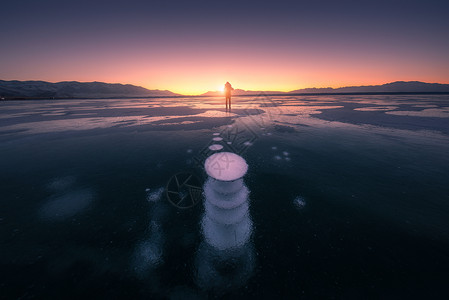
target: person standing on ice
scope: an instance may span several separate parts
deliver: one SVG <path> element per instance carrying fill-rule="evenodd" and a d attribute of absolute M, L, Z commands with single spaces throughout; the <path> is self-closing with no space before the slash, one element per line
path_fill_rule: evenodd
<path fill-rule="evenodd" d="M 228 100 L 229 102 L 229 111 L 231 108 L 231 91 L 234 90 L 229 82 L 226 82 L 225 87 L 224 85 L 224 89 L 226 100 L 226 110 L 228 110 Z"/>

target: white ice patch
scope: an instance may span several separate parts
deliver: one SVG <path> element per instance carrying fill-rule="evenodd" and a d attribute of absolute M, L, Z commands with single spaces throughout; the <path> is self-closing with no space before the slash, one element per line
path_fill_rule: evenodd
<path fill-rule="evenodd" d="M 285 156 L 289 156 L 289 153 L 287 151 L 283 151 L 283 155 Z"/>
<path fill-rule="evenodd" d="M 151 189 L 147 188 L 146 190 L 147 194 L 147 201 L 150 202 L 156 202 L 160 200 L 163 194 L 164 190 L 164 189 L 162 186 L 161 188 L 155 189 Z"/>
<path fill-rule="evenodd" d="M 166 126 L 181 125 L 185 125 L 197 123 L 201 122 L 199 121 L 183 121 L 181 122 L 170 122 L 162 123 L 158 123 L 157 126 Z"/>
<path fill-rule="evenodd" d="M 198 117 L 223 117 L 238 116 L 237 114 L 233 113 L 219 111 L 213 110 L 208 110 L 208 111 L 201 113 L 193 115 L 193 116 Z"/>
<path fill-rule="evenodd" d="M 216 141 L 221 141 L 224 139 L 220 137 L 215 137 L 211 140 Z"/>
<path fill-rule="evenodd" d="M 135 271 L 138 275 L 143 276 L 149 271 L 153 269 L 162 263 L 163 263 L 163 247 L 165 239 L 161 227 L 155 222 L 151 222 L 149 229 L 150 229 L 149 236 L 138 245 L 133 256 L 133 260 L 132 264 Z"/>
<path fill-rule="evenodd" d="M 277 155 L 273 157 L 275 158 L 273 159 L 277 160 L 281 160 L 282 159 L 281 156 Z"/>
<path fill-rule="evenodd" d="M 222 181 L 233 181 L 242 178 L 246 173 L 248 169 L 248 166 L 245 160 L 240 156 L 234 153 L 228 152 L 221 152 L 212 155 L 206 159 L 205 164 L 205 169 L 208 175 L 213 178 Z"/>
<path fill-rule="evenodd" d="M 249 146 L 253 145 L 253 143 L 248 141 L 247 141 L 243 143 L 245 146 Z"/>
<path fill-rule="evenodd" d="M 304 198 L 300 196 L 296 197 L 293 201 L 294 206 L 298 209 L 301 209 L 305 207 L 306 203 Z"/>
<path fill-rule="evenodd" d="M 219 136 L 221 134 L 217 132 L 212 134 L 214 135 L 212 136 Z"/>
<path fill-rule="evenodd" d="M 277 150 L 277 147 L 276 146 L 272 146 L 271 149 L 273 150 Z"/>
<path fill-rule="evenodd" d="M 403 116 L 424 117 L 432 117 L 445 118 L 449 118 L 449 108 L 445 107 L 439 109 L 435 108 L 425 109 L 421 111 L 390 111 L 384 112 L 387 114 Z"/>
<path fill-rule="evenodd" d="M 424 108 L 436 108 L 439 106 L 435 105 L 412 105 L 413 107 Z"/>
<path fill-rule="evenodd" d="M 218 144 L 214 144 L 210 146 L 209 145 L 209 149 L 213 151 L 215 151 L 222 150 L 223 148 L 223 146 Z"/>
<path fill-rule="evenodd" d="M 158 244 L 154 243 L 150 240 L 148 240 L 139 245 L 135 255 L 137 259 L 139 259 L 140 266 L 138 267 L 142 268 L 143 266 L 142 265 L 149 267 L 155 266 L 159 265 L 162 261 L 162 250 L 160 246 Z M 137 267 L 136 270 L 138 270 Z"/>
<path fill-rule="evenodd" d="M 152 117 L 145 115 L 139 116 L 106 117 L 105 117 L 77 118 L 72 118 L 44 121 L 24 122 L 8 126 L 1 128 L 4 130 L 25 130 L 29 133 L 47 133 L 54 132 L 75 131 L 110 128 L 119 125 L 123 122 L 122 127 L 151 124 L 153 122 L 168 119 L 162 116 Z M 178 116 L 169 116 L 168 118 L 178 118 Z"/>
<path fill-rule="evenodd" d="M 73 216 L 85 210 L 90 206 L 92 202 L 94 197 L 92 191 L 89 189 L 77 189 L 58 196 L 50 198 L 41 208 L 39 212 L 40 216 L 44 219 L 51 220 L 62 220 Z"/>
<path fill-rule="evenodd" d="M 370 107 L 356 108 L 353 110 L 360 111 L 387 111 L 394 110 L 398 108 L 397 106 L 377 106 L 375 107 Z"/>
<path fill-rule="evenodd" d="M 59 177 L 54 179 L 47 185 L 48 189 L 55 191 L 61 191 L 69 188 L 75 183 L 76 179 L 75 177 L 71 176 L 68 176 L 64 177 Z"/>

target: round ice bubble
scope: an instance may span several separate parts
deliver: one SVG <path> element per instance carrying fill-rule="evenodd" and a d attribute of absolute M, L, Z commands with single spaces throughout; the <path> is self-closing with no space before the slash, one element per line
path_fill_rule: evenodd
<path fill-rule="evenodd" d="M 242 178 L 246 173 L 248 169 L 248 166 L 245 160 L 240 156 L 234 153 L 228 152 L 221 152 L 212 155 L 206 159 L 205 164 L 205 169 L 207 174 L 211 177 L 217 180 L 222 181 L 233 181 Z"/>
<path fill-rule="evenodd" d="M 206 200 L 219 207 L 225 209 L 230 209 L 236 207 L 240 205 L 248 199 L 249 191 L 247 187 L 243 185 L 237 190 L 233 193 L 224 194 L 216 191 L 215 185 L 218 181 L 211 179 L 209 179 L 206 183 L 203 188 Z M 223 183 L 222 181 L 218 183 Z M 241 181 L 239 180 L 234 182 Z"/>
<path fill-rule="evenodd" d="M 301 209 L 305 207 L 306 203 L 304 198 L 300 196 L 299 196 L 295 198 L 293 202 L 295 206 L 297 209 Z"/>
<path fill-rule="evenodd" d="M 220 224 L 224 224 L 229 225 L 238 223 L 245 217 L 249 210 L 249 206 L 248 202 L 245 202 L 239 206 L 230 209 L 226 209 L 220 208 L 216 206 L 209 201 L 204 201 L 205 207 L 206 215 L 216 222 Z"/>
<path fill-rule="evenodd" d="M 211 187 L 213 188 L 212 189 L 218 193 L 225 195 L 237 193 L 243 187 L 244 183 L 242 178 L 232 181 L 222 181 L 211 178 L 208 180 L 212 182 Z"/>
<path fill-rule="evenodd" d="M 207 243 L 216 248 L 220 250 L 224 250 L 243 246 L 249 239 L 251 235 L 252 229 L 252 223 L 247 213 L 244 218 L 238 223 L 230 225 L 221 224 L 217 223 L 210 218 L 206 214 L 203 218 L 202 223 L 202 227 L 204 236 Z"/>
<path fill-rule="evenodd" d="M 209 149 L 213 151 L 217 151 L 223 149 L 223 146 L 218 144 L 211 144 L 213 145 L 209 146 Z"/>

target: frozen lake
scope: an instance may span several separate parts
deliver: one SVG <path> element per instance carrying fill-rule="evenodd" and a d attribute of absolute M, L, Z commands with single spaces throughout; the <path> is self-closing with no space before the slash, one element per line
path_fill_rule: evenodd
<path fill-rule="evenodd" d="M 82 298 L 141 298 L 202 299 L 210 297 L 260 298 L 353 299 L 380 298 L 448 298 L 449 269 L 449 95 L 388 95 L 354 96 L 332 96 L 234 97 L 232 112 L 226 112 L 222 98 L 209 98 L 0 101 L 0 239 L 1 257 L 0 294 L 7 299 L 26 298 L 56 299 L 65 297 Z M 236 153 L 246 161 L 248 168 L 244 180 L 224 186 L 207 177 L 203 167 L 208 156 L 221 151 Z M 246 169 L 229 176 L 241 176 Z M 188 182 L 184 188 L 175 182 Z"/>

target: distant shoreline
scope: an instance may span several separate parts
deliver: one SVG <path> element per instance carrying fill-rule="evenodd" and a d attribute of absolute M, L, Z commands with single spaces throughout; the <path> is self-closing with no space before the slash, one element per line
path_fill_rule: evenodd
<path fill-rule="evenodd" d="M 60 97 L 51 97 L 53 98 L 45 97 L 3 97 L 0 101 L 21 101 L 44 100 L 105 100 L 109 99 L 113 100 L 120 99 L 135 99 L 170 98 L 176 99 L 177 98 L 200 98 L 223 97 L 216 95 L 181 95 L 177 96 L 131 96 L 109 97 L 72 97 L 68 98 Z M 270 96 L 311 96 L 342 95 L 412 95 L 449 95 L 449 91 L 447 92 L 362 92 L 330 93 L 262 93 L 243 95 L 235 95 L 232 97 L 247 97 Z"/>

